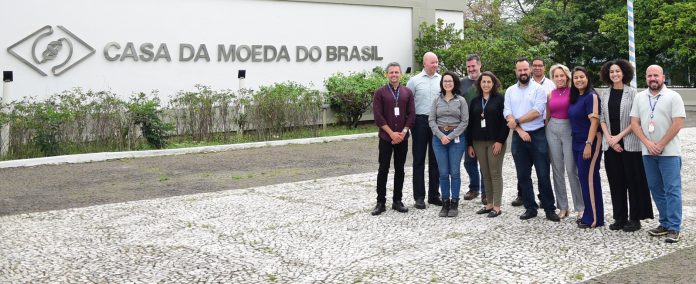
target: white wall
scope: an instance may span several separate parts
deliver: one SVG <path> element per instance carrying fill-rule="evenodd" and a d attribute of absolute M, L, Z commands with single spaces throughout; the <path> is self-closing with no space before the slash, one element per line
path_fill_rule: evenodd
<path fill-rule="evenodd" d="M 407 67 L 412 58 L 411 8 L 372 7 L 352 5 L 270 1 L 226 0 L 126 0 L 119 1 L 84 0 L 24 0 L 7 3 L 0 12 L 0 26 L 5 27 L 0 38 L 0 70 L 14 70 L 15 81 L 12 85 L 12 100 L 26 95 L 44 98 L 61 91 L 75 87 L 97 90 L 111 90 L 125 98 L 133 92 L 157 89 L 165 100 L 178 90 L 191 90 L 196 83 L 208 84 L 214 89 L 238 89 L 237 70 L 247 69 L 246 86 L 253 88 L 270 83 L 290 80 L 305 83 L 314 83 L 316 88 L 323 89 L 323 79 L 334 72 L 367 70 L 396 61 Z M 60 76 L 50 75 L 50 68 L 67 58 L 67 52 L 58 52 L 58 58 L 38 66 L 49 72 L 45 77 L 10 55 L 7 48 L 45 25 L 51 25 L 57 33 L 38 42 L 36 51 L 39 58 L 49 42 L 63 35 L 56 26 L 63 26 L 97 50 L 93 55 Z M 287 46 L 291 62 L 218 62 L 218 44 Z M 134 42 L 137 52 L 141 43 L 154 43 L 154 52 L 162 42 L 167 45 L 172 61 L 136 62 L 129 58 L 124 61 L 108 61 L 104 55 L 104 47 L 110 42 L 120 43 L 122 52 L 127 42 Z M 326 62 L 326 45 L 363 46 L 378 46 L 378 53 L 383 59 L 378 61 Z M 186 43 L 198 47 L 201 43 L 207 46 L 211 61 L 179 62 L 179 43 Z M 322 50 L 322 59 L 317 62 L 295 62 L 295 48 L 297 46 L 319 46 Z M 13 50 L 30 60 L 33 38 Z M 75 47 L 72 62 L 89 51 L 72 41 Z M 111 56 L 118 53 L 111 49 Z"/>
<path fill-rule="evenodd" d="M 435 17 L 443 20 L 445 24 L 448 24 L 453 23 L 455 29 L 460 29 L 460 30 L 464 28 L 464 13 L 461 11 L 435 10 Z"/>

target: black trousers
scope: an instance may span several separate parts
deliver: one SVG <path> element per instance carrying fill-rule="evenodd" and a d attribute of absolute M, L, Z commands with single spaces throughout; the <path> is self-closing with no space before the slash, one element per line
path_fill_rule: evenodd
<path fill-rule="evenodd" d="M 653 219 L 652 203 L 642 159 L 642 153 L 625 151 L 621 152 L 617 152 L 610 148 L 605 153 L 605 165 L 606 173 L 610 187 L 611 200 L 613 207 L 613 217 L 615 221 L 622 222 L 629 220 L 634 220 Z"/>
<path fill-rule="evenodd" d="M 379 153 L 379 167 L 377 179 L 377 202 L 382 203 L 386 203 L 386 185 L 391 162 L 392 152 L 394 155 L 394 166 L 395 170 L 394 179 L 394 189 L 393 200 L 394 202 L 402 200 L 402 193 L 405 173 L 404 168 L 408 150 L 408 140 L 405 140 L 399 144 L 393 144 L 380 138 L 378 147 Z"/>
<path fill-rule="evenodd" d="M 412 137 L 413 175 L 413 195 L 414 199 L 425 199 L 425 186 L 424 175 L 426 152 L 428 157 L 428 164 L 429 168 L 428 173 L 429 178 L 428 195 L 428 200 L 435 200 L 440 198 L 439 189 L 439 173 L 436 158 L 432 146 L 432 141 L 433 133 L 429 126 L 427 115 L 417 115 L 414 127 L 411 130 Z"/>

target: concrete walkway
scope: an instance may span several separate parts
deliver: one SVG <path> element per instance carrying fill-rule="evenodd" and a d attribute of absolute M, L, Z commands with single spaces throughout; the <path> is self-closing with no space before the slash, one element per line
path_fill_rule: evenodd
<path fill-rule="evenodd" d="M 546 220 L 541 216 L 525 222 L 517 219 L 524 209 L 508 206 L 515 192 L 514 168 L 510 154 L 506 155 L 504 171 L 506 175 L 503 214 L 494 220 L 475 214 L 481 203 L 472 201 L 462 203 L 460 216 L 456 218 L 437 218 L 438 206 L 416 211 L 409 197 L 412 190 L 410 182 L 405 183 L 405 200 L 411 211 L 405 214 L 390 210 L 375 218 L 368 213 L 374 204 L 375 171 L 333 177 L 214 192 L 12 215 L 0 217 L 0 283 L 158 282 L 253 283 L 263 282 L 294 283 L 454 283 L 529 282 L 552 283 L 610 279 L 621 282 L 661 282 L 660 274 L 640 269 L 646 276 L 636 274 L 607 278 L 626 269 L 640 267 L 656 259 L 689 251 L 696 243 L 693 237 L 696 226 L 696 199 L 692 173 L 696 167 L 696 129 L 684 129 L 681 134 L 683 151 L 684 219 L 682 242 L 667 245 L 662 238 L 648 237 L 646 230 L 657 225 L 656 219 L 643 223 L 643 230 L 632 233 L 610 231 L 606 228 L 579 230 L 571 217 L 557 224 Z M 668 263 L 675 275 L 684 276 L 671 281 L 693 282 L 693 253 L 676 259 L 691 259 L 690 263 Z M 602 170 L 607 224 L 611 222 L 611 205 L 606 178 Z M 684 275 L 684 265 L 692 265 Z M 405 179 L 410 181 L 410 168 Z"/>

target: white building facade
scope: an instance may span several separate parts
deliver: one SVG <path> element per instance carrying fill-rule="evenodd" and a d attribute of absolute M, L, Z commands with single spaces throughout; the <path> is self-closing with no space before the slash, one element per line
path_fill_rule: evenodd
<path fill-rule="evenodd" d="M 364 71 L 395 61 L 405 67 L 413 66 L 413 39 L 418 37 L 418 26 L 422 21 L 432 23 L 439 17 L 462 28 L 465 6 L 464 1 L 281 1 L 259 0 L 125 0 L 116 2 L 96 0 L 24 0 L 7 3 L 0 12 L 0 25 L 4 27 L 0 41 L 0 69 L 14 72 L 11 101 L 28 95 L 40 99 L 62 91 L 77 87 L 94 90 L 109 90 L 124 98 L 135 92 L 158 90 L 162 97 L 168 97 L 180 90 L 192 90 L 195 84 L 204 84 L 216 89 L 239 89 L 238 70 L 246 70 L 245 86 L 252 89 L 277 82 L 294 81 L 321 89 L 325 78 L 336 72 Z"/>

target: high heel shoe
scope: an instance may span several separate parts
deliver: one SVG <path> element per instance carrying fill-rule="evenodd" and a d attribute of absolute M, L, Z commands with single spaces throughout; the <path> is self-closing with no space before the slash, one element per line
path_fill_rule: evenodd
<path fill-rule="evenodd" d="M 569 214 L 568 210 L 562 210 L 564 209 L 560 210 L 558 216 L 559 214 L 560 219 L 564 219 L 568 217 L 569 215 Z"/>

